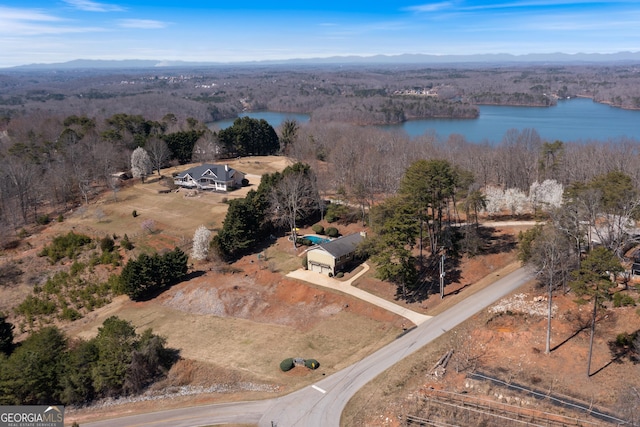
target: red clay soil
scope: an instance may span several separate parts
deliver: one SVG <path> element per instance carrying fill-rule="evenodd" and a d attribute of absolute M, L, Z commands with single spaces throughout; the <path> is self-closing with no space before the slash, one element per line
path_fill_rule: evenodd
<path fill-rule="evenodd" d="M 255 256 L 248 256 L 233 264 L 235 273 L 230 272 L 226 273 L 208 271 L 203 275 L 177 285 L 156 298 L 153 302 L 163 304 L 175 309 L 201 314 L 210 314 L 221 317 L 233 317 L 247 319 L 258 322 L 292 326 L 300 330 L 306 330 L 314 325 L 321 318 L 327 317 L 343 310 L 348 310 L 384 322 L 394 322 L 401 321 L 398 317 L 382 309 L 352 298 L 347 299 L 342 295 L 287 278 L 278 272 L 272 272 L 257 262 L 252 262 Z"/>

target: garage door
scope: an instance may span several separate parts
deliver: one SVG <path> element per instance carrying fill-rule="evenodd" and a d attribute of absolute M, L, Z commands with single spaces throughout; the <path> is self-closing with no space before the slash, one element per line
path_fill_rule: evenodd
<path fill-rule="evenodd" d="M 309 266 L 311 267 L 311 271 L 319 273 L 328 275 L 331 271 L 331 268 L 325 265 L 317 264 L 313 263 Z"/>

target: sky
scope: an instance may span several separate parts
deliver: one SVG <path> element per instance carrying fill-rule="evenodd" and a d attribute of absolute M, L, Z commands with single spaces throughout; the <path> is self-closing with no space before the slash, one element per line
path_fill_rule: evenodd
<path fill-rule="evenodd" d="M 362 56 L 412 54 L 455 55 L 502 53 L 521 55 L 531 53 L 612 53 L 624 51 L 640 52 L 640 1 L 511 0 L 495 1 L 426 1 L 296 0 L 269 1 L 237 0 L 218 1 L 182 0 L 0 0 L 0 67 L 39 63 L 54 63 L 80 59 L 120 60 L 125 59 L 146 59 L 174 61 L 233 62 L 358 55 Z"/>

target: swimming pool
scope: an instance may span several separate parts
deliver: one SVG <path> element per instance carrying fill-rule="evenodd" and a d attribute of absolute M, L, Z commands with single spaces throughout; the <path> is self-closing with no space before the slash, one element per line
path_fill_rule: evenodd
<path fill-rule="evenodd" d="M 301 238 L 310 240 L 313 244 L 317 245 L 325 243 L 330 241 L 332 239 L 326 238 L 325 238 L 315 235 L 306 235 L 301 237 Z"/>

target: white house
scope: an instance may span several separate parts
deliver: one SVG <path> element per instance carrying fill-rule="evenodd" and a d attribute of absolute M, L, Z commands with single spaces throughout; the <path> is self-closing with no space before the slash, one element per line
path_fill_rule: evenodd
<path fill-rule="evenodd" d="M 241 187 L 245 174 L 229 167 L 228 165 L 204 164 L 202 165 L 193 167 L 174 176 L 174 183 L 179 186 L 189 188 L 205 190 L 226 191 L 236 188 Z"/>

